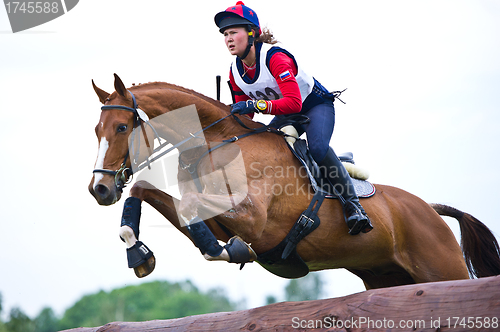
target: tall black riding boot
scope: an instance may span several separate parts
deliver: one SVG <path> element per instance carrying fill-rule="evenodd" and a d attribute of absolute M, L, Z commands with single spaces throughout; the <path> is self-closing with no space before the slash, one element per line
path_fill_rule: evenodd
<path fill-rule="evenodd" d="M 322 161 L 318 163 L 322 172 L 330 182 L 336 193 L 343 206 L 345 220 L 349 228 L 349 234 L 354 235 L 358 234 L 361 232 L 366 233 L 372 230 L 374 228 L 360 203 L 349 175 L 347 171 L 332 149 L 330 148 Z"/>

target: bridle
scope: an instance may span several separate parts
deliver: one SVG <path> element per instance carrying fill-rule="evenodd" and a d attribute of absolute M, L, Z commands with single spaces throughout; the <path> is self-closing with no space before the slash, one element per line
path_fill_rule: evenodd
<path fill-rule="evenodd" d="M 207 150 L 195 163 L 188 165 L 181 165 L 183 169 L 188 169 L 196 184 L 199 190 L 202 188 L 197 175 L 197 167 L 201 159 L 213 150 L 220 148 L 225 145 L 239 140 L 248 136 L 265 132 L 271 132 L 283 136 L 290 136 L 283 132 L 267 125 L 256 128 L 251 128 L 245 125 L 235 114 L 231 113 L 217 120 L 181 141 L 162 152 L 154 156 L 152 155 L 162 150 L 169 142 L 162 143 L 160 137 L 152 125 L 148 121 L 144 121 L 140 116 L 138 112 L 139 108 L 135 97 L 131 91 L 127 90 L 131 95 L 133 103 L 133 107 L 121 105 L 105 105 L 101 107 L 101 111 L 116 109 L 131 111 L 134 115 L 134 129 L 140 126 L 144 135 L 145 141 L 149 151 L 149 154 L 145 161 L 137 166 L 137 172 L 147 167 L 151 168 L 150 164 L 182 145 L 195 138 L 200 139 L 205 139 L 198 136 L 206 130 L 231 116 L 234 118 L 239 125 L 248 130 L 247 133 L 224 140 L 216 146 Z M 129 148 L 119 169 L 115 171 L 106 169 L 94 169 L 92 173 L 102 173 L 114 176 L 115 184 L 116 188 L 121 191 L 132 181 L 134 172 L 132 169 L 126 166 L 127 161 L 130 157 L 130 148 Z M 143 123 L 145 123 L 152 129 L 159 144 L 158 148 L 152 149 L 149 143 L 144 127 Z M 298 114 L 284 120 L 284 122 L 289 122 L 292 118 L 299 123 L 306 123 L 309 119 L 303 115 Z M 139 146 L 134 154 L 134 160 L 136 160 L 139 153 Z M 134 146 L 135 136 L 131 138 L 132 146 Z M 132 135 L 136 135 L 133 130 Z"/>
<path fill-rule="evenodd" d="M 126 166 L 127 161 L 130 156 L 130 149 L 127 148 L 127 152 L 121 165 L 119 169 L 115 171 L 106 169 L 94 169 L 92 173 L 101 173 L 110 175 L 114 177 L 115 182 L 115 186 L 121 191 L 125 188 L 127 184 L 131 182 L 133 178 L 133 173 L 132 169 Z M 144 121 L 140 118 L 138 111 L 138 105 L 135 97 L 131 91 L 127 90 L 130 94 L 132 98 L 133 104 L 132 108 L 127 106 L 121 105 L 105 105 L 101 107 L 101 111 L 116 109 L 124 110 L 132 112 L 134 115 L 134 122 L 133 129 L 137 128 L 140 125 L 143 132 L 146 144 L 151 153 L 151 149 L 143 124 Z M 149 168 L 149 158 L 147 161 L 147 165 Z M 132 138 L 132 144 L 136 141 Z M 139 152 L 139 148 L 137 148 L 137 155 Z M 156 133 L 155 134 L 159 137 Z"/>
<path fill-rule="evenodd" d="M 146 167 L 151 168 L 150 164 L 175 149 L 176 149 L 194 138 L 202 139 L 198 135 L 202 133 L 206 130 L 232 115 L 231 113 L 227 115 L 195 133 L 164 151 L 154 157 L 150 158 L 153 154 L 161 150 L 170 143 L 166 142 L 162 143 L 160 137 L 152 125 L 148 121 L 144 121 L 140 116 L 138 112 L 139 108 L 134 95 L 131 91 L 127 90 L 131 95 L 133 103 L 133 107 L 130 107 L 122 105 L 105 105 L 101 107 L 101 111 L 116 109 L 124 110 L 132 112 L 134 115 L 134 129 L 140 126 L 144 135 L 145 141 L 149 151 L 149 155 L 144 162 L 137 166 L 137 171 L 144 169 Z M 92 173 L 102 173 L 114 176 L 115 184 L 116 188 L 121 191 L 132 181 L 134 172 L 130 167 L 127 167 L 127 161 L 130 157 L 130 149 L 127 149 L 127 152 L 119 169 L 115 171 L 106 169 L 94 169 Z M 145 131 L 143 123 L 146 123 L 153 131 L 159 143 L 158 147 L 152 150 Z M 137 151 L 134 155 L 134 160 L 136 159 L 139 152 L 139 147 L 137 147 Z M 132 146 L 134 146 L 135 137 L 133 137 L 131 141 Z"/>

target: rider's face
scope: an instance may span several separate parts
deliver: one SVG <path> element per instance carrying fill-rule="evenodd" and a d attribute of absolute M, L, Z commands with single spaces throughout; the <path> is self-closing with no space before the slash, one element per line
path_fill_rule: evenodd
<path fill-rule="evenodd" d="M 229 28 L 224 31 L 225 43 L 229 51 L 233 55 L 242 56 L 244 53 L 248 44 L 248 33 L 246 29 L 242 27 L 232 27 L 234 28 Z"/>

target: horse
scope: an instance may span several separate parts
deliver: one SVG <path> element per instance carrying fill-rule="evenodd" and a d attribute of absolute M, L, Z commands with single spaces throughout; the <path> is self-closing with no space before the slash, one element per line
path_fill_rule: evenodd
<path fill-rule="evenodd" d="M 149 204 L 159 212 L 182 233 L 192 240 L 185 226 L 185 219 L 200 215 L 218 240 L 227 242 L 232 234 L 241 237 L 259 255 L 272 250 L 285 238 L 301 214 L 309 205 L 311 198 L 309 179 L 295 172 L 276 173 L 286 165 L 290 169 L 302 167 L 281 136 L 269 130 L 250 135 L 263 125 L 243 115 L 230 116 L 230 106 L 188 89 L 168 83 L 152 82 L 126 88 L 121 79 L 115 73 L 114 92 L 109 94 L 91 82 L 100 102 L 104 105 L 96 130 L 99 148 L 94 174 L 89 185 L 89 191 L 100 205 L 111 205 L 120 200 L 123 186 L 132 175 L 129 142 L 133 129 L 142 125 L 146 120 L 137 119 L 133 111 L 138 106 L 151 119 L 193 105 L 207 142 L 230 142 L 216 151 L 216 155 L 197 153 L 193 158 L 198 158 L 195 174 L 200 183 L 201 189 L 192 183 L 193 175 L 184 167 L 179 167 L 178 173 L 181 198 L 176 198 L 145 181 L 138 181 L 130 188 L 129 195 Z M 350 236 L 338 199 L 325 199 L 318 211 L 320 226 L 296 244 L 296 252 L 311 271 L 344 268 L 361 278 L 366 288 L 370 289 L 409 284 L 492 276 L 500 274 L 500 259 L 498 243 L 489 229 L 473 216 L 446 205 L 429 204 L 408 192 L 392 186 L 375 184 L 376 192 L 369 198 L 362 199 L 362 204 L 374 227 L 371 232 Z M 155 131 L 179 151 L 179 155 L 188 155 L 198 146 L 195 133 L 184 128 L 182 116 L 161 124 Z M 231 170 L 239 179 L 239 184 L 232 187 L 230 193 L 231 203 L 224 202 L 219 194 L 224 184 L 219 184 L 210 176 L 218 166 L 228 165 L 240 153 L 247 173 Z M 460 224 L 462 240 L 461 247 L 448 226 L 440 215 L 452 216 Z M 152 131 L 145 128 L 143 138 L 149 148 L 154 138 Z M 134 234 L 123 235 L 129 247 L 137 240 Z M 281 191 L 269 191 L 264 188 L 288 188 Z M 143 161 L 152 153 L 141 151 Z M 238 148 L 232 153 L 230 147 Z"/>

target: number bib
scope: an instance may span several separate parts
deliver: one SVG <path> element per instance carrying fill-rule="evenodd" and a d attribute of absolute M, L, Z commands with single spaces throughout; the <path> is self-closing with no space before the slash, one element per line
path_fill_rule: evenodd
<path fill-rule="evenodd" d="M 264 100 L 275 100 L 283 98 L 283 96 L 279 88 L 277 80 L 273 77 L 267 65 L 267 57 L 275 51 L 282 51 L 289 55 L 295 60 L 290 53 L 283 49 L 267 43 L 263 43 L 259 53 L 257 51 L 258 61 L 259 61 L 254 78 L 250 83 L 245 82 L 242 78 L 238 70 L 237 62 L 236 61 L 232 63 L 231 68 L 235 82 L 238 86 L 246 95 L 255 100 L 263 99 Z M 308 75 L 302 71 L 301 67 L 297 65 L 298 69 L 298 73 L 295 78 L 299 86 L 302 101 L 304 101 L 311 92 L 314 85 L 314 81 L 313 77 Z M 286 72 L 280 75 L 290 75 L 291 73 Z M 280 78 L 285 80 L 285 77 Z"/>

